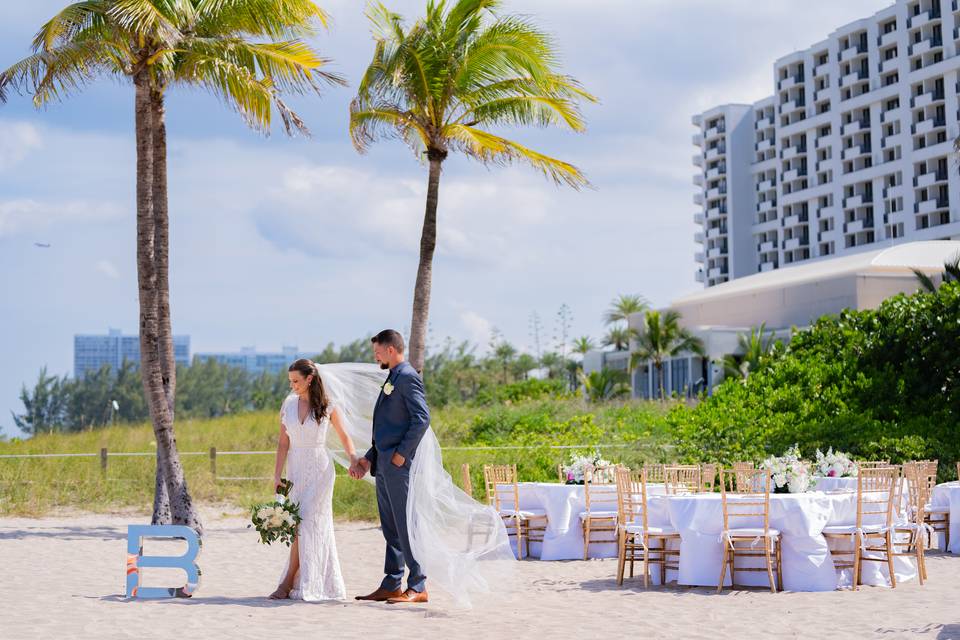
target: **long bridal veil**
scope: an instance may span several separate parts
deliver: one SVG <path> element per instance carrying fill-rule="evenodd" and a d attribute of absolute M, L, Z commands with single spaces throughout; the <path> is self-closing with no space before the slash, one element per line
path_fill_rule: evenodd
<path fill-rule="evenodd" d="M 411 467 L 407 509 L 408 534 L 413 553 L 421 565 L 430 585 L 437 586 L 452 596 L 459 606 L 470 606 L 472 594 L 488 592 L 492 584 L 501 589 L 516 561 L 501 517 L 492 507 L 479 503 L 456 486 L 443 466 L 440 446 L 432 429 L 428 429 L 419 446 Z M 340 410 L 347 431 L 360 452 L 371 443 L 373 409 L 387 373 L 374 364 L 341 363 L 318 365 L 318 370 L 332 405 Z M 347 467 L 350 463 L 343 455 L 336 434 L 330 430 L 327 445 L 337 463 Z"/>

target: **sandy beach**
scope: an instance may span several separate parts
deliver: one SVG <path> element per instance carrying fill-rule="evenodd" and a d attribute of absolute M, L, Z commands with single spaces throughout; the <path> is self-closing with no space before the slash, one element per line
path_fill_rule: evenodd
<path fill-rule="evenodd" d="M 195 598 L 163 601 L 128 601 L 123 597 L 126 524 L 146 522 L 143 515 L 66 514 L 39 519 L 7 518 L 0 520 L 0 553 L 7 577 L 0 584 L 0 598 L 7 613 L 0 636 L 6 640 L 37 638 L 366 638 L 595 637 L 688 638 L 960 638 L 960 557 L 941 554 L 928 556 L 929 582 L 921 588 L 915 581 L 892 589 L 867 587 L 859 592 L 771 594 L 762 590 L 732 591 L 717 596 L 712 589 L 677 587 L 644 589 L 638 580 L 618 589 L 614 579 L 615 561 L 561 562 L 519 562 L 512 583 L 480 600 L 471 611 L 454 610 L 441 592 L 432 593 L 429 605 L 402 606 L 352 602 L 325 604 L 267 600 L 264 596 L 275 587 L 286 548 L 261 546 L 242 518 L 207 509 L 203 515 L 207 531 L 199 563 L 203 575 Z M 383 537 L 371 523 L 338 522 L 337 541 L 349 594 L 366 593 L 378 584 L 381 574 Z M 169 587 L 183 582 L 182 573 L 146 573 L 144 584 Z M 158 546 L 148 547 L 147 553 L 163 551 Z"/>

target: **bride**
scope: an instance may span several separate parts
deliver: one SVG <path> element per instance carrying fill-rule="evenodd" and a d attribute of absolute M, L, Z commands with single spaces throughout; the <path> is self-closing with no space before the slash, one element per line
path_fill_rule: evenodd
<path fill-rule="evenodd" d="M 288 479 L 293 482 L 290 499 L 300 504 L 301 521 L 280 585 L 270 597 L 276 599 L 291 598 L 312 601 L 345 599 L 345 591 L 334 539 L 332 500 L 335 477 L 333 461 L 348 469 L 358 463 L 354 441 L 368 447 L 372 442 L 372 415 L 388 374 L 375 364 L 342 363 L 318 365 L 307 359 L 299 359 L 288 368 L 292 394 L 283 402 L 274 483 L 278 485 L 286 462 Z M 432 428 L 427 428 L 411 464 L 407 508 L 408 533 L 411 550 L 433 585 L 450 595 L 457 606 L 470 607 L 472 594 L 490 591 L 492 584 L 502 591 L 516 562 L 501 515 L 491 507 L 479 503 L 456 486 L 443 466 L 440 446 Z"/>
<path fill-rule="evenodd" d="M 308 359 L 298 359 L 289 367 L 288 376 L 292 392 L 282 404 L 280 416 L 280 432 L 273 483 L 275 488 L 280 484 L 283 469 L 286 462 L 288 479 L 293 483 L 289 499 L 299 504 L 301 519 L 280 584 L 269 597 L 273 599 L 295 599 L 308 601 L 345 600 L 346 591 L 337 554 L 333 523 L 332 500 L 335 478 L 333 463 L 326 449 L 327 434 L 331 423 L 352 465 L 357 459 L 354 445 L 345 428 L 342 413 L 330 400 L 316 365 Z"/>

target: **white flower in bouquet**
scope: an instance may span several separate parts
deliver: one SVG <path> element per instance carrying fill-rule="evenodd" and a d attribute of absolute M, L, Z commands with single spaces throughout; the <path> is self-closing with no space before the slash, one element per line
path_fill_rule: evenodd
<path fill-rule="evenodd" d="M 847 454 L 840 452 L 834 452 L 831 446 L 826 454 L 823 453 L 818 449 L 816 453 L 816 460 L 815 465 L 817 474 L 826 477 L 852 477 L 856 476 L 857 470 L 856 466 Z"/>
<path fill-rule="evenodd" d="M 803 493 L 809 488 L 810 480 L 806 466 L 801 459 L 798 446 L 793 444 L 781 457 L 771 456 L 764 461 L 763 466 L 770 474 L 774 489 L 785 489 L 791 493 Z"/>

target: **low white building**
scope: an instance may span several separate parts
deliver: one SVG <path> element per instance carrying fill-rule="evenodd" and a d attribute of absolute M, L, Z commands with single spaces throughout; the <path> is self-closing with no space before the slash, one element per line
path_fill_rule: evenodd
<path fill-rule="evenodd" d="M 914 293 L 921 287 L 913 269 L 935 277 L 943 271 L 944 263 L 960 255 L 960 241 L 930 241 L 899 244 L 888 248 L 802 264 L 735 279 L 675 300 L 668 308 L 681 313 L 681 324 L 704 342 L 707 358 L 685 353 L 664 364 L 664 386 L 666 395 L 693 396 L 718 384 L 723 376 L 722 358 L 728 355 L 739 355 L 739 336 L 763 324 L 779 338 L 788 340 L 793 328 L 807 327 L 820 316 L 837 314 L 846 309 L 861 310 L 877 308 L 882 301 L 899 293 Z M 632 370 L 633 397 L 654 397 L 658 396 L 657 373 L 651 361 Z M 586 373 L 607 365 L 607 358 L 615 357 L 617 362 L 628 359 L 627 352 L 591 352 L 583 359 Z M 633 314 L 629 320 L 630 328 L 643 331 L 643 314 Z"/>

